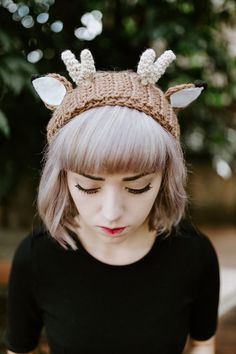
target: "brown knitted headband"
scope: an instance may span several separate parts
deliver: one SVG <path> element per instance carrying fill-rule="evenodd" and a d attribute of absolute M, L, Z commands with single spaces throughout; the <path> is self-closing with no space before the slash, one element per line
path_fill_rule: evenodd
<path fill-rule="evenodd" d="M 47 137 L 49 144 L 59 130 L 74 117 L 91 108 L 108 105 L 112 106 L 116 105 L 129 107 L 145 113 L 153 118 L 176 138 L 179 138 L 180 130 L 176 112 L 184 108 L 196 99 L 200 94 L 204 87 L 204 85 L 185 84 L 176 86 L 168 89 L 166 94 L 159 88 L 155 84 L 165 71 L 168 65 L 176 58 L 172 51 L 167 51 L 156 60 L 156 55 L 153 49 L 147 49 L 142 55 L 138 65 L 137 72 L 129 71 L 109 72 L 111 71 L 96 71 L 92 55 L 88 49 L 81 51 L 81 60 L 80 64 L 69 50 L 62 52 L 62 58 L 72 79 L 76 85 L 74 89 L 72 85 L 66 78 L 56 74 L 49 74 L 45 76 L 33 78 L 32 82 L 35 89 L 48 108 L 54 111 L 47 127 Z"/>

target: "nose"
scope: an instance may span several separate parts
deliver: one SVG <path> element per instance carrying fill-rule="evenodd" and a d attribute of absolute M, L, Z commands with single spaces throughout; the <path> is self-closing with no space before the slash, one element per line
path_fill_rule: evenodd
<path fill-rule="evenodd" d="M 103 216 L 107 221 L 112 222 L 119 220 L 124 212 L 124 203 L 123 198 L 120 192 L 114 188 L 111 188 L 104 193 L 104 197 L 102 201 L 102 210 Z"/>

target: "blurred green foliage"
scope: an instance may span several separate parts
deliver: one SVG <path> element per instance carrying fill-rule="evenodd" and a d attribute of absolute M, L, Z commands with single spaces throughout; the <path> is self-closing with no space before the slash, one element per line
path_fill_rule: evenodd
<path fill-rule="evenodd" d="M 235 58 L 230 49 L 230 42 L 225 33 L 227 28 L 234 28 L 235 24 L 236 5 L 234 0 L 206 0 L 202 1 L 170 0 L 89 0 L 72 0 L 68 2 L 56 0 L 25 0 L 20 1 L 0 0 L 0 129 L 1 147 L 0 200 L 6 200 L 7 193 L 13 194 L 17 184 L 27 175 L 32 174 L 33 181 L 37 182 L 40 162 L 42 157 L 40 153 L 45 142 L 45 128 L 50 114 L 43 106 L 31 88 L 30 79 L 32 73 L 41 73 L 56 72 L 68 76 L 59 54 L 65 49 L 71 49 L 78 57 L 81 49 L 88 48 L 92 51 L 98 69 L 136 69 L 140 54 L 148 47 L 153 47 L 159 56 L 165 49 L 171 49 L 177 54 L 177 61 L 170 66 L 158 84 L 164 89 L 176 84 L 202 80 L 208 82 L 208 90 L 190 107 L 179 114 L 183 142 L 187 156 L 191 155 L 191 158 L 206 159 L 210 162 L 217 158 L 225 159 L 234 169 L 236 150 L 235 114 L 236 84 Z M 95 9 L 102 12 L 103 32 L 92 41 L 79 40 L 74 34 L 74 30 L 82 25 L 80 19 L 83 14 Z M 30 63 L 27 59 L 27 55 L 34 50 L 41 50 L 42 59 L 35 63 Z M 63 30 L 57 33 L 52 31 L 51 24 L 59 20 L 63 22 Z M 31 16 L 35 24 L 29 28 L 24 27 L 22 23 L 24 16 Z M 48 13 L 50 18 L 44 23 L 37 23 L 37 16 L 42 13 Z M 19 15 L 25 11 L 26 15 Z M 26 5 L 29 9 L 21 7 Z"/>

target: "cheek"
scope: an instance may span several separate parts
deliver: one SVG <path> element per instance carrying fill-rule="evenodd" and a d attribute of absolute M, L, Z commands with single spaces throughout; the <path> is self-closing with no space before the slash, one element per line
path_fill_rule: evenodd
<path fill-rule="evenodd" d="M 129 210 L 132 210 L 136 212 L 134 214 L 137 219 L 142 219 L 144 220 L 149 214 L 156 199 L 157 193 L 150 193 L 149 196 L 147 191 L 147 195 L 139 200 L 135 200 L 135 197 L 133 200 Z"/>
<path fill-rule="evenodd" d="M 84 211 L 88 209 L 88 208 L 91 203 L 88 203 L 88 199 L 86 195 L 84 195 L 77 190 L 77 188 L 72 187 L 74 186 L 69 186 L 69 190 L 71 197 L 72 198 L 77 209 L 79 213 L 84 213 Z"/>
<path fill-rule="evenodd" d="M 73 199 L 75 204 L 75 205 L 80 215 L 86 215 L 92 212 L 93 203 L 86 198 L 87 197 L 79 194 L 81 193 L 78 193 L 76 197 L 75 195 Z"/>
<path fill-rule="evenodd" d="M 145 210 L 145 214 L 148 215 L 154 203 L 156 198 L 154 197 L 156 196 L 151 196 L 151 197 L 147 199 L 142 203 L 143 206 L 143 210 Z"/>
<path fill-rule="evenodd" d="M 149 192 L 152 192 L 147 196 L 148 197 L 144 199 L 143 203 L 145 210 L 146 208 L 147 213 L 149 213 L 159 193 L 159 187 L 155 188 L 155 189 L 154 191 L 154 186 L 153 189 Z"/>

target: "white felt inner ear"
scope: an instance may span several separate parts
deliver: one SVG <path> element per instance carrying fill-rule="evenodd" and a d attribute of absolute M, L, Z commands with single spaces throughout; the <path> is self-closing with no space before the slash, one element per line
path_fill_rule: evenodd
<path fill-rule="evenodd" d="M 32 83 L 36 91 L 44 103 L 48 104 L 49 105 L 56 106 L 60 105 L 66 93 L 66 89 L 62 82 L 59 81 L 59 80 L 49 76 L 44 76 L 33 80 Z"/>
<path fill-rule="evenodd" d="M 179 91 L 175 93 L 170 96 L 170 102 L 172 107 L 177 108 L 183 108 L 185 107 L 198 98 L 198 97 L 201 93 L 203 89 L 203 87 L 194 87 L 192 88 L 186 88 Z"/>

